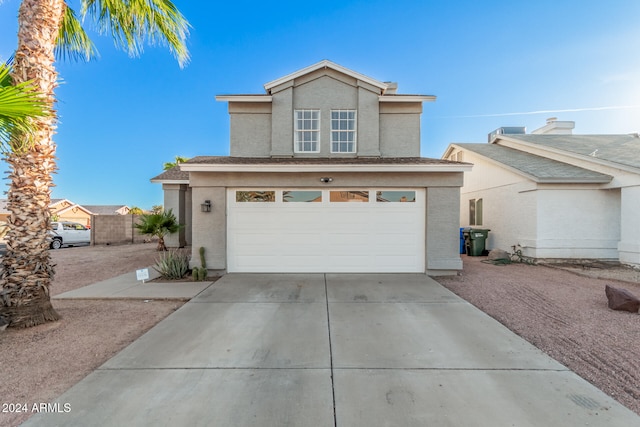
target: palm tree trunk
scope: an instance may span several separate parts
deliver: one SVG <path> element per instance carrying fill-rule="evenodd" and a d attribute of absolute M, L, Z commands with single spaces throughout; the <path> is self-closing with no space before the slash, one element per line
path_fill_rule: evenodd
<path fill-rule="evenodd" d="M 50 201 L 52 174 L 56 171 L 54 135 L 56 120 L 55 114 L 47 118 L 35 118 L 36 131 L 26 149 L 16 146 L 6 157 L 10 169 L 7 207 L 10 213 L 8 221 L 9 230 L 6 236 L 7 252 L 2 261 L 2 270 L 0 274 L 0 316 L 9 321 L 11 327 L 30 327 L 60 318 L 51 305 L 49 289 L 54 273 L 49 253 Z M 13 78 L 16 83 L 32 80 L 37 90 L 44 95 L 52 110 L 54 102 L 54 90 L 57 85 L 57 73 L 54 66 L 54 48 L 65 5 L 63 0 L 23 0 L 19 12 L 18 48 L 15 55 Z"/>

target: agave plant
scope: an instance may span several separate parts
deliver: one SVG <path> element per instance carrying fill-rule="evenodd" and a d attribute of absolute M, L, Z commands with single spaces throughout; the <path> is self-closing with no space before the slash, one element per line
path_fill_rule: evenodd
<path fill-rule="evenodd" d="M 187 273 L 189 269 L 190 255 L 184 251 L 180 250 L 173 250 L 172 251 L 162 252 L 156 262 L 156 265 L 152 267 L 161 274 L 163 278 L 174 280 L 183 278 Z"/>

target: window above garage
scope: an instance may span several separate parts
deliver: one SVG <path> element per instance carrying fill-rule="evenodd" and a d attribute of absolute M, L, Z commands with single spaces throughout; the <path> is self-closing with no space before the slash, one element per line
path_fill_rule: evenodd
<path fill-rule="evenodd" d="M 247 204 L 282 203 L 296 205 L 311 203 L 316 204 L 341 204 L 345 203 L 386 205 L 392 205 L 404 203 L 415 203 L 417 195 L 422 193 L 414 189 L 395 189 L 391 190 L 363 189 L 354 188 L 350 189 L 322 190 L 297 188 L 299 189 L 271 189 L 267 190 L 247 189 L 238 189 L 233 192 L 233 200 L 237 204 Z"/>

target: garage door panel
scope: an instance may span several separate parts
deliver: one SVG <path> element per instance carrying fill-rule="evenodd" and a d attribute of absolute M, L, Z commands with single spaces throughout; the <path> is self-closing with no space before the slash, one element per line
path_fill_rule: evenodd
<path fill-rule="evenodd" d="M 323 202 L 305 203 L 282 202 L 281 192 L 274 202 L 264 202 L 236 203 L 234 190 L 229 190 L 228 207 L 228 271 L 236 272 L 424 272 L 424 235 L 425 214 L 423 190 L 416 190 L 416 203 L 379 203 L 372 200 L 364 203 L 329 202 L 328 191 L 323 195 Z"/>

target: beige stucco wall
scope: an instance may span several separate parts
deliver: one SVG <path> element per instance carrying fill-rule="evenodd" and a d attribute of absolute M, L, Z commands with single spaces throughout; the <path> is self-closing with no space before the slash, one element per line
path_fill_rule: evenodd
<path fill-rule="evenodd" d="M 249 103 L 229 102 L 230 124 L 230 155 L 240 157 L 269 157 L 271 154 L 271 124 L 272 120 L 271 109 L 271 103 Z"/>
<path fill-rule="evenodd" d="M 428 187 L 426 193 L 426 273 L 432 275 L 452 274 L 463 268 L 459 253 L 459 220 L 454 213 L 458 211 L 460 202 L 459 187 Z"/>
<path fill-rule="evenodd" d="M 190 180 L 193 200 L 192 265 L 199 265 L 199 247 L 204 247 L 208 268 L 222 270 L 226 269 L 227 214 L 226 195 L 227 188 L 240 187 L 257 189 L 264 188 L 343 188 L 347 187 L 410 188 L 427 188 L 427 206 L 425 243 L 427 256 L 426 266 L 428 274 L 450 274 L 460 269 L 462 265 L 459 256 L 458 212 L 460 200 L 459 188 L 462 184 L 463 174 L 459 173 L 218 173 L 192 172 Z M 213 207 L 210 213 L 200 212 L 199 205 L 205 200 L 211 200 Z M 329 184 L 323 184 L 318 180 L 322 176 L 331 176 L 334 181 Z"/>
<path fill-rule="evenodd" d="M 226 188 L 218 186 L 212 181 L 209 186 L 192 186 L 192 195 L 193 205 L 192 218 L 193 222 L 192 227 L 192 248 L 191 267 L 200 266 L 200 262 L 199 247 L 205 247 L 205 257 L 208 269 L 217 270 L 226 270 Z M 211 212 L 202 212 L 199 205 L 206 200 L 210 200 L 212 204 Z"/>
<path fill-rule="evenodd" d="M 171 210 L 175 216 L 179 224 L 184 226 L 176 233 L 165 236 L 165 246 L 172 248 L 183 247 L 190 244 L 191 232 L 191 190 L 187 184 L 163 184 L 164 196 L 164 204 L 163 206 L 166 211 Z"/>

